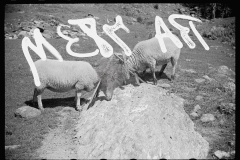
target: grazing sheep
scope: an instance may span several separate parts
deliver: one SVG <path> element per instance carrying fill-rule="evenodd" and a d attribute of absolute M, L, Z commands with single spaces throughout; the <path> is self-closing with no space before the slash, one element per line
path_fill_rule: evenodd
<path fill-rule="evenodd" d="M 39 86 L 35 86 L 35 88 L 33 98 L 33 102 L 34 102 L 38 101 L 38 105 L 39 109 L 44 110 L 43 107 L 41 99 L 41 95 L 43 92 L 45 88 L 46 88 L 54 92 L 65 92 L 69 91 L 73 89 L 76 89 L 76 97 L 75 95 L 76 106 L 77 110 L 80 110 L 80 103 L 81 91 L 85 90 L 85 91 L 89 92 L 93 90 L 96 84 L 96 83 L 100 81 L 100 79 L 97 73 L 93 67 L 87 62 L 83 61 L 66 61 L 60 62 L 57 60 L 52 60 L 48 59 L 44 61 L 42 60 L 35 61 L 35 65 L 40 79 L 41 85 Z M 111 100 L 112 96 L 112 91 L 108 90 L 108 88 L 107 88 L 104 93 L 106 96 L 106 100 Z M 99 89 L 98 87 L 98 91 L 99 93 Z"/>
<path fill-rule="evenodd" d="M 140 84 L 138 79 L 139 79 L 137 75 L 138 72 L 142 72 L 145 73 L 146 69 L 149 67 L 153 75 L 153 80 L 155 85 L 157 84 L 157 80 L 155 74 L 155 70 L 156 66 L 161 65 L 162 65 L 162 67 L 159 74 L 161 76 L 169 61 L 171 61 L 173 68 L 171 78 L 173 81 L 175 77 L 175 71 L 178 59 L 179 59 L 181 49 L 178 48 L 169 37 L 164 37 L 163 40 L 165 44 L 167 51 L 166 53 L 163 53 L 161 49 L 157 38 L 153 36 L 153 38 L 143 41 L 139 42 L 134 48 L 131 56 L 129 56 L 127 60 L 124 54 L 123 55 L 124 61 L 125 61 L 124 65 L 126 69 L 134 73 L 135 74 L 135 78 L 138 85 Z M 130 76 L 128 72 L 127 77 L 128 80 Z"/>

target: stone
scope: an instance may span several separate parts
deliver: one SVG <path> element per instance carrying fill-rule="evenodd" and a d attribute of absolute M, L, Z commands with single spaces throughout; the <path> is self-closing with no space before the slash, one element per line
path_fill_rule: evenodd
<path fill-rule="evenodd" d="M 43 33 L 42 32 L 43 37 L 48 39 L 52 38 L 51 35 Z"/>
<path fill-rule="evenodd" d="M 233 71 L 226 66 L 222 65 L 223 66 L 219 66 L 217 70 L 218 74 L 223 75 L 227 75 L 228 76 L 232 74 L 234 74 Z"/>
<path fill-rule="evenodd" d="M 76 145 L 77 157 L 93 159 L 99 159 L 103 158 L 108 159 L 129 159 L 133 158 L 138 159 L 154 158 L 181 159 L 188 159 L 192 158 L 199 159 L 204 159 L 207 157 L 209 149 L 209 143 L 197 132 L 195 130 L 194 124 L 184 109 L 184 99 L 181 98 L 175 95 L 169 96 L 166 94 L 167 90 L 154 85 L 142 83 L 139 87 L 135 87 L 131 84 L 124 86 L 124 89 L 116 88 L 111 101 L 99 101 L 86 111 L 81 113 L 81 119 L 78 120 L 76 124 L 76 133 L 75 137 L 78 142 Z"/>
<path fill-rule="evenodd" d="M 12 39 L 17 39 L 19 37 L 15 34 L 14 33 Z"/>
<path fill-rule="evenodd" d="M 35 108 L 28 106 L 23 106 L 19 108 L 15 111 L 15 115 L 16 117 L 27 118 L 27 119 L 30 118 L 36 117 L 40 115 L 41 113 L 41 111 Z"/>
<path fill-rule="evenodd" d="M 190 115 L 194 117 L 198 117 L 199 116 L 196 112 L 192 112 Z"/>
<path fill-rule="evenodd" d="M 210 114 L 203 114 L 201 118 L 202 123 L 203 122 L 208 122 L 216 120 L 215 119 L 214 115 Z"/>
<path fill-rule="evenodd" d="M 196 102 L 197 101 L 201 101 L 203 98 L 204 97 L 199 95 L 195 97 Z"/>
<path fill-rule="evenodd" d="M 21 36 L 25 37 L 25 36 L 29 35 L 27 33 L 27 31 L 21 31 L 20 33 L 19 31 L 18 37 Z"/>
<path fill-rule="evenodd" d="M 159 86 L 163 88 L 167 88 L 171 87 L 171 85 L 166 83 L 164 83 L 156 85 Z"/>
<path fill-rule="evenodd" d="M 180 8 L 180 13 L 182 13 L 186 12 L 185 8 Z"/>
<path fill-rule="evenodd" d="M 223 87 L 227 90 L 233 92 L 235 92 L 236 88 L 235 83 L 231 82 L 227 82 L 223 84 Z"/>
<path fill-rule="evenodd" d="M 197 73 L 195 70 L 191 69 L 186 69 L 183 71 L 190 73 Z"/>
<path fill-rule="evenodd" d="M 20 147 L 20 145 L 11 145 L 9 146 L 5 146 L 5 150 L 9 149 L 10 150 L 16 149 Z"/>
<path fill-rule="evenodd" d="M 64 30 L 63 29 L 62 34 L 67 35 L 69 34 L 69 31 L 68 30 Z"/>
<path fill-rule="evenodd" d="M 194 112 L 196 112 L 201 109 L 200 105 L 196 105 L 194 108 Z"/>
<path fill-rule="evenodd" d="M 200 83 L 200 84 L 204 82 L 205 80 L 206 79 L 198 78 L 200 79 L 195 79 L 195 82 Z"/>
<path fill-rule="evenodd" d="M 222 102 L 218 108 L 221 113 L 225 113 L 230 114 L 234 112 L 235 112 L 235 107 L 236 109 L 235 104 L 231 103 L 226 103 Z"/>
<path fill-rule="evenodd" d="M 213 79 L 206 75 L 204 75 L 203 78 L 208 79 L 206 80 L 212 81 Z"/>
<path fill-rule="evenodd" d="M 224 157 L 230 157 L 230 154 L 224 151 L 223 151 L 218 150 L 214 152 L 214 155 L 218 158 L 220 159 Z"/>

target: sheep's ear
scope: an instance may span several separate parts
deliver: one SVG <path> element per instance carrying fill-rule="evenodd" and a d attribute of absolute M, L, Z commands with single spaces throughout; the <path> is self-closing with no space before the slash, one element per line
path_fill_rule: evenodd
<path fill-rule="evenodd" d="M 127 58 L 124 52 L 122 53 L 124 64 L 127 60 Z"/>

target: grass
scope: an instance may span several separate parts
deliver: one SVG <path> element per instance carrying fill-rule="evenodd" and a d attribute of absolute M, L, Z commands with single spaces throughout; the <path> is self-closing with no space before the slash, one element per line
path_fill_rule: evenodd
<path fill-rule="evenodd" d="M 5 126 L 7 126 L 7 128 L 5 128 L 5 146 L 10 145 L 21 145 L 18 149 L 14 150 L 6 150 L 5 153 L 5 158 L 8 159 L 25 159 L 26 157 L 31 158 L 35 158 L 31 156 L 33 151 L 42 145 L 42 143 L 41 143 L 43 139 L 45 134 L 49 132 L 50 130 L 55 128 L 58 126 L 59 122 L 57 118 L 60 116 L 55 112 L 61 108 L 59 107 L 60 108 L 50 109 L 45 109 L 44 113 L 43 113 L 39 116 L 35 118 L 29 119 L 23 119 L 15 117 L 10 121 L 10 120 L 6 122 Z"/>
<path fill-rule="evenodd" d="M 202 36 L 211 40 L 219 39 L 222 41 L 220 42 L 226 43 L 232 46 L 233 47 L 235 47 L 235 22 L 233 21 L 231 22 L 226 24 L 226 23 L 217 27 L 216 26 L 212 26 L 211 30 L 210 28 L 206 29 L 202 32 Z"/>

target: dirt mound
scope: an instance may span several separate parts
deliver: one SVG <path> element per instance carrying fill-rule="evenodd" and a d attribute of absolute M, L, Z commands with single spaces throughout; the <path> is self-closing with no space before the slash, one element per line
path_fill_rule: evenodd
<path fill-rule="evenodd" d="M 118 158 L 186 158 L 206 158 L 208 152 L 209 146 L 207 141 L 203 139 L 201 135 L 195 132 L 193 123 L 183 109 L 183 104 L 184 100 L 172 94 L 168 94 L 167 90 L 148 84 L 142 84 L 138 88 L 128 84 L 122 91 L 119 87 L 114 92 L 113 98 L 110 102 L 104 101 L 97 101 L 93 107 L 81 114 L 81 118 L 78 123 L 76 128 L 77 132 L 76 137 L 78 139 L 77 150 L 78 157 L 85 158 Z"/>

